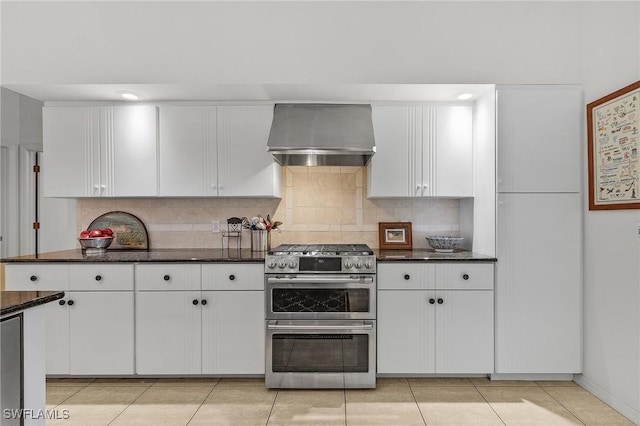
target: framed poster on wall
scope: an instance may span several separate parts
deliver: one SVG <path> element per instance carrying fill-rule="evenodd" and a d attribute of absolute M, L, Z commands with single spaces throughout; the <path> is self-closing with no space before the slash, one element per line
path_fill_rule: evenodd
<path fill-rule="evenodd" d="M 638 149 L 640 145 L 640 80 L 587 105 L 589 204 L 589 210 L 636 209 L 640 209 L 640 169 Z"/>

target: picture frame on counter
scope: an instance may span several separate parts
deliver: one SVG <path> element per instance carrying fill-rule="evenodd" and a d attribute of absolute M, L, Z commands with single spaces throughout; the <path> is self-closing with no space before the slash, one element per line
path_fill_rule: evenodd
<path fill-rule="evenodd" d="M 384 250 L 393 249 L 412 250 L 412 226 L 411 222 L 379 222 L 379 248 Z"/>
<path fill-rule="evenodd" d="M 587 105 L 588 161 L 589 196 L 589 210 L 640 209 L 640 155 L 639 151 L 640 145 L 640 80 Z"/>

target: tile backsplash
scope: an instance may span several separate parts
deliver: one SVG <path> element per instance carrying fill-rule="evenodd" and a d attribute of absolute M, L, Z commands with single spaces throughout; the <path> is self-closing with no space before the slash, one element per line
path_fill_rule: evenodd
<path fill-rule="evenodd" d="M 147 227 L 151 248 L 220 248 L 223 241 L 221 234 L 212 232 L 212 221 L 219 220 L 221 229 L 225 229 L 227 218 L 270 214 L 273 219 L 283 222 L 281 230 L 270 233 L 272 246 L 284 243 L 365 243 L 373 247 L 378 247 L 378 222 L 393 221 L 412 221 L 414 248 L 428 248 L 425 235 L 454 235 L 459 233 L 459 200 L 424 198 L 366 199 L 366 167 L 283 167 L 283 199 L 203 198 L 81 199 L 77 203 L 78 231 L 86 227 L 97 217 L 109 211 L 125 211 L 138 216 Z M 244 231 L 241 244 L 243 248 L 250 248 L 250 232 Z"/>

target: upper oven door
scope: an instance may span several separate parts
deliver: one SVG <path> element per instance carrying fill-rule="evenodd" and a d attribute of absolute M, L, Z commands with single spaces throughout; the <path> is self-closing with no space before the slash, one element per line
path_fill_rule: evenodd
<path fill-rule="evenodd" d="M 266 276 L 266 319 L 375 319 L 376 312 L 376 294 L 375 275 L 337 275 L 333 274 L 321 275 L 285 274 Z"/>

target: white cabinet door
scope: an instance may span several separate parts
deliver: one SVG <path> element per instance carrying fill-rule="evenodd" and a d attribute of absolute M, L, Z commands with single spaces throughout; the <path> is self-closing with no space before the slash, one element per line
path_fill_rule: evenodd
<path fill-rule="evenodd" d="M 497 128 L 498 192 L 581 192 L 581 142 L 583 106 L 580 86 L 497 86 Z"/>
<path fill-rule="evenodd" d="M 201 374 L 201 318 L 200 291 L 146 291 L 136 293 L 136 374 L 166 375 L 171 374 Z M 199 304 L 193 304 L 194 299 Z"/>
<path fill-rule="evenodd" d="M 134 298 L 133 291 L 102 291 L 100 292 L 69 292 L 69 299 L 74 301 L 73 305 L 68 307 L 70 332 L 69 373 L 73 375 L 87 375 L 134 374 Z"/>
<path fill-rule="evenodd" d="M 473 150 L 472 127 L 472 107 L 467 105 L 449 106 L 374 106 L 372 112 L 376 150 L 368 169 L 368 197 L 417 197 L 428 196 L 451 197 L 473 197 Z"/>
<path fill-rule="evenodd" d="M 368 167 L 368 176 L 367 193 L 368 197 L 404 197 L 415 196 L 420 194 L 413 185 L 415 180 L 415 162 L 417 157 L 415 153 L 415 147 L 421 134 L 417 133 L 420 110 L 420 107 L 372 106 L 372 117 L 376 150 Z"/>
<path fill-rule="evenodd" d="M 171 106 L 167 105 L 159 107 L 159 196 L 218 196 L 218 165 L 216 106 Z"/>
<path fill-rule="evenodd" d="M 266 148 L 273 117 L 273 106 L 218 106 L 217 111 L 218 175 L 219 183 L 218 188 L 220 196 L 257 197 L 281 197 L 281 168 L 274 160 L 272 155 L 266 151 Z"/>
<path fill-rule="evenodd" d="M 499 260 L 496 265 L 496 373 L 577 373 L 581 371 L 581 198 L 580 194 L 499 194 L 497 213 L 497 256 Z"/>
<path fill-rule="evenodd" d="M 134 106 L 74 107 L 60 106 L 43 108 L 43 149 L 47 159 L 47 166 L 43 168 L 45 197 L 107 197 L 157 196 L 157 168 L 156 164 L 157 136 L 157 114 L 155 106 L 137 105 Z"/>
<path fill-rule="evenodd" d="M 102 166 L 106 168 L 107 183 L 105 195 L 119 197 L 154 196 L 158 195 L 157 170 L 157 110 L 156 106 L 140 105 L 122 106 L 106 107 L 106 133 L 102 142 L 105 146 L 106 155 Z"/>
<path fill-rule="evenodd" d="M 264 310 L 264 291 L 202 291 L 202 299 L 207 300 L 207 304 L 202 306 L 202 374 L 264 374 L 265 369 L 264 350 L 265 339 Z"/>
<path fill-rule="evenodd" d="M 380 290 L 378 294 L 377 337 L 377 357 L 378 373 L 387 374 L 426 374 L 435 372 L 435 304 L 429 303 L 429 299 L 435 297 L 433 291 L 415 290 Z"/>
<path fill-rule="evenodd" d="M 465 105 L 457 106 L 442 106 L 436 107 L 435 146 L 435 171 L 426 170 L 433 179 L 430 195 L 437 196 L 468 197 L 473 196 L 473 164 L 472 107 Z"/>
<path fill-rule="evenodd" d="M 65 375 L 69 374 L 70 368 L 69 349 L 70 351 L 69 307 L 66 303 L 72 298 L 66 293 L 65 298 L 43 305 L 45 320 L 46 373 L 50 375 Z"/>
<path fill-rule="evenodd" d="M 100 154 L 99 150 L 100 136 L 99 107 L 43 107 L 43 150 L 47 159 L 46 167 L 42 167 L 44 197 L 85 197 L 98 195 L 93 188 L 93 173 L 97 164 L 89 159 L 97 158 L 98 163 Z M 99 165 L 95 171 L 99 174 Z"/>
<path fill-rule="evenodd" d="M 436 318 L 435 347 L 436 373 L 445 374 L 477 374 L 490 373 L 494 371 L 493 300 L 493 291 L 455 290 L 451 291 L 435 291 L 436 302 L 435 306 Z"/>

